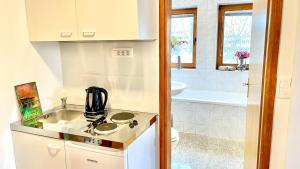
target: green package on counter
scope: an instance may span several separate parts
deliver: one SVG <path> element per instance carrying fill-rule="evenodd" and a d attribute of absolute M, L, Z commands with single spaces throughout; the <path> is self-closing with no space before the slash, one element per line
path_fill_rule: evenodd
<path fill-rule="evenodd" d="M 43 114 L 42 111 L 39 97 L 36 84 L 35 82 L 30 82 L 32 83 L 28 83 L 15 86 L 15 90 L 22 119 L 23 123 L 24 122 L 35 119 Z"/>

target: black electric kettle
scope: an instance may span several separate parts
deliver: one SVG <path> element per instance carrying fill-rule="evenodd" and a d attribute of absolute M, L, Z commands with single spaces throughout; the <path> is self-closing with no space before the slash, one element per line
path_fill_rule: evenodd
<path fill-rule="evenodd" d="M 104 88 L 94 87 L 88 87 L 90 88 L 86 89 L 86 103 L 85 105 L 86 115 L 93 116 L 104 114 L 105 107 L 108 99 L 108 93 Z"/>

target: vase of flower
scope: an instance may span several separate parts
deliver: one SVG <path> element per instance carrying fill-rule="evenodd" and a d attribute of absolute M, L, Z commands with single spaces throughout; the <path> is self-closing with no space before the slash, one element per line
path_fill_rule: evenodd
<path fill-rule="evenodd" d="M 246 59 L 250 57 L 250 53 L 247 51 L 237 51 L 235 54 L 235 55 L 237 58 L 238 63 L 237 68 L 237 70 L 242 71 L 246 70 L 247 68 L 247 66 Z"/>

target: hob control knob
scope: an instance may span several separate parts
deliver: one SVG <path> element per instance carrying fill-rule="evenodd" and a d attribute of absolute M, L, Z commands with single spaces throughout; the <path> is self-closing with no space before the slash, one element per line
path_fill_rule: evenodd
<path fill-rule="evenodd" d="M 133 125 L 136 126 L 138 125 L 138 121 L 137 120 L 133 120 Z"/>
<path fill-rule="evenodd" d="M 135 125 L 133 123 L 129 123 L 129 126 L 130 128 L 134 128 Z"/>

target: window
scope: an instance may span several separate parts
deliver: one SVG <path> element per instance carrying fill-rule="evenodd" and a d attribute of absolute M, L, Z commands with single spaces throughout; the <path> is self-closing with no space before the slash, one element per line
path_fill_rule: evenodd
<path fill-rule="evenodd" d="M 238 51 L 246 51 L 250 52 L 251 37 L 252 15 L 252 4 L 242 4 L 238 5 L 227 5 L 219 7 L 219 20 L 218 37 L 217 60 L 217 68 L 220 66 L 237 66 L 237 60 L 234 54 Z M 249 64 L 249 59 L 247 59 L 245 63 Z"/>
<path fill-rule="evenodd" d="M 181 67 L 186 68 L 195 68 L 196 66 L 196 40 L 197 18 L 197 10 L 198 9 L 195 8 L 191 9 L 180 9 L 172 10 L 171 27 L 171 47 L 172 45 L 171 53 L 171 57 L 172 67 L 176 67 L 178 62 L 178 58 L 180 57 L 181 65 Z"/>

